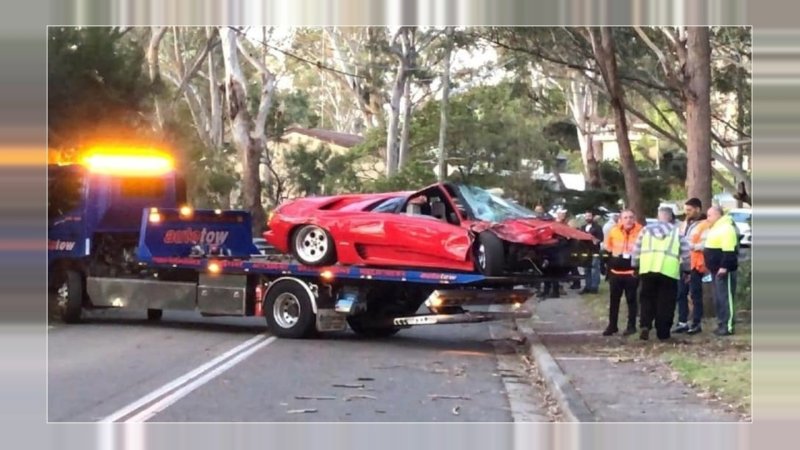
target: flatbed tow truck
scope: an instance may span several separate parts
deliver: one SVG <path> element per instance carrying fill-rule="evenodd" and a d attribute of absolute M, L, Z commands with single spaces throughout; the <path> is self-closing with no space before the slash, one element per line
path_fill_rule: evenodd
<path fill-rule="evenodd" d="M 186 190 L 167 157 L 138 154 L 128 155 L 117 152 L 96 153 L 81 164 L 50 166 L 48 248 L 49 301 L 65 323 L 79 323 L 83 309 L 128 309 L 146 311 L 148 320 L 160 320 L 163 310 L 197 310 L 204 316 L 264 316 L 270 332 L 281 338 L 303 338 L 317 336 L 319 332 L 342 331 L 349 327 L 357 334 L 369 337 L 386 337 L 411 326 L 478 322 L 531 317 L 531 312 L 524 307 L 533 294 L 526 286 L 544 279 L 525 277 L 489 277 L 476 273 L 348 266 L 311 267 L 300 264 L 287 255 L 259 255 L 253 243 L 250 215 L 246 211 L 196 210 L 183 205 Z M 468 310 L 477 305 L 507 305 L 504 311 Z M 417 314 L 424 303 L 429 313 Z"/>

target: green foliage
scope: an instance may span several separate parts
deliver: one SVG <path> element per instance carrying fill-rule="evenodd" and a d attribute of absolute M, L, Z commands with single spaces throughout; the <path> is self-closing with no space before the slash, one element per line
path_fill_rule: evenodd
<path fill-rule="evenodd" d="M 271 139 L 276 139 L 283 135 L 285 129 L 292 125 L 298 125 L 308 128 L 315 128 L 319 126 L 320 118 L 316 113 L 312 107 L 312 102 L 307 93 L 299 90 L 291 91 L 276 91 L 273 99 L 273 103 L 267 118 L 267 125 L 266 130 L 267 136 Z"/>
<path fill-rule="evenodd" d="M 412 161 L 402 168 L 395 176 L 388 178 L 383 176 L 376 180 L 366 183 L 362 189 L 366 192 L 387 192 L 417 190 L 436 182 L 436 178 L 432 170 L 429 165 L 416 161 Z"/>
<path fill-rule="evenodd" d="M 645 215 L 649 217 L 654 216 L 661 201 L 669 195 L 670 189 L 669 184 L 659 170 L 654 167 L 654 164 L 642 162 L 638 169 L 642 194 L 643 210 Z M 625 200 L 626 196 L 624 178 L 620 164 L 616 161 L 605 161 L 600 164 L 601 176 L 610 195 L 612 193 Z"/>
<path fill-rule="evenodd" d="M 518 171 L 526 168 L 522 160 L 553 159 L 560 147 L 545 137 L 542 131 L 544 121 L 533 114 L 532 106 L 527 100 L 513 95 L 513 83 L 501 83 L 494 86 L 480 86 L 451 97 L 448 109 L 448 122 L 446 146 L 449 165 L 456 167 L 462 180 L 470 182 L 487 174 L 498 174 L 504 171 Z M 440 107 L 439 102 L 430 102 L 417 113 L 412 124 L 412 149 L 426 151 L 430 158 L 435 159 L 438 142 Z"/>
<path fill-rule="evenodd" d="M 341 155 L 333 153 L 327 146 L 321 145 L 314 149 L 310 149 L 303 145 L 299 145 L 286 153 L 286 164 L 289 174 L 288 180 L 297 190 L 300 195 L 329 195 L 348 192 L 356 192 L 361 188 L 361 184 L 357 177 L 356 166 L 363 155 L 357 151 L 351 152 Z"/>
<path fill-rule="evenodd" d="M 740 260 L 738 268 L 736 294 L 734 301 L 734 311 L 744 310 L 749 311 L 752 309 L 752 283 L 751 260 L 742 261 Z"/>
<path fill-rule="evenodd" d="M 130 133 L 133 137 L 142 132 L 146 123 L 151 106 L 150 97 L 162 87 L 161 82 L 151 83 L 144 69 L 144 53 L 141 43 L 135 42 L 117 28 L 95 27 L 54 27 L 48 29 L 48 137 L 50 147 L 56 149 L 75 148 L 90 139 L 97 139 L 102 130 L 113 129 L 118 130 L 116 134 Z"/>

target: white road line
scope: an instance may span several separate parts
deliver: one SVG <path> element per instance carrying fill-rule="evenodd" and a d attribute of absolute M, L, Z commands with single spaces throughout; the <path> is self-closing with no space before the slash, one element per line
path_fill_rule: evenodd
<path fill-rule="evenodd" d="M 108 416 L 98 422 L 114 422 L 128 415 L 149 403 L 187 383 L 194 379 L 221 362 L 248 348 L 266 339 L 266 335 L 261 334 L 250 339 L 217 357 L 189 372 L 162 386 L 149 394 L 139 399 Z"/>
<path fill-rule="evenodd" d="M 144 422 L 159 412 L 165 409 L 198 388 L 220 375 L 248 357 L 252 354 L 275 341 L 277 337 L 271 337 L 255 345 L 234 357 L 202 376 L 165 397 L 126 421 L 126 423 L 135 422 Z"/>

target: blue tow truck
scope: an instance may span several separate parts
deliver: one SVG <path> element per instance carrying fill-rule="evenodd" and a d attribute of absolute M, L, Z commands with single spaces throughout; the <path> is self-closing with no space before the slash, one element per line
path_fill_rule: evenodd
<path fill-rule="evenodd" d="M 287 255 L 259 255 L 253 243 L 250 215 L 246 211 L 196 210 L 186 206 L 186 186 L 167 157 L 146 154 L 122 155 L 96 153 L 79 164 L 48 166 L 48 301 L 63 322 L 78 323 L 85 309 L 119 308 L 146 311 L 148 320 L 160 320 L 163 310 L 196 310 L 205 316 L 264 316 L 271 332 L 279 337 L 300 338 L 316 336 L 320 332 L 345 330 L 349 326 L 357 334 L 375 338 L 392 335 L 401 329 L 417 325 L 480 322 L 532 316 L 523 306 L 532 296 L 529 279 L 401 268 L 377 268 L 336 265 L 322 268 L 303 266 Z M 475 305 L 508 305 L 503 311 L 465 310 Z M 417 314 L 423 304 L 429 313 Z"/>

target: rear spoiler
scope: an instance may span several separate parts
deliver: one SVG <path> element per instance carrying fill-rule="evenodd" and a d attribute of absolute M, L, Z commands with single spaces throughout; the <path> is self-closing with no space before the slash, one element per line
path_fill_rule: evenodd
<path fill-rule="evenodd" d="M 142 218 L 137 255 L 139 261 L 149 262 L 155 257 L 182 257 L 215 255 L 239 258 L 247 258 L 259 252 L 253 243 L 250 214 L 244 211 L 200 210 L 192 210 L 187 208 L 175 209 L 145 208 L 142 213 Z"/>

